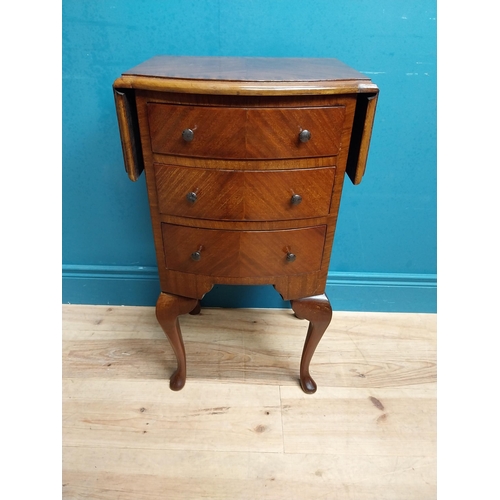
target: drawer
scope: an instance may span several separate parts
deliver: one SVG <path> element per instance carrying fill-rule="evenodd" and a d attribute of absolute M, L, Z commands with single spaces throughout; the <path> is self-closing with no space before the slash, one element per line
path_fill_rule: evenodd
<path fill-rule="evenodd" d="M 305 158 L 327 156 L 335 156 L 339 152 L 345 112 L 345 106 L 333 106 L 335 107 L 299 108 L 273 108 L 249 109 L 247 116 L 247 158 L 251 159 L 266 158 Z M 305 136 L 301 141 L 301 133 L 309 132 L 309 140 Z"/>
<path fill-rule="evenodd" d="M 213 158 L 245 158 L 245 134 L 246 112 L 244 108 L 209 107 L 152 103 L 148 103 L 148 117 L 152 150 L 157 153 Z M 192 140 L 182 132 L 192 131 Z"/>
<path fill-rule="evenodd" d="M 320 270 L 326 231 L 325 225 L 297 229 L 268 231 L 250 231 L 220 230 L 189 227 L 163 223 L 162 228 L 166 268 L 187 273 L 219 277 L 233 277 L 237 278 L 266 277 L 311 273 Z"/>
<path fill-rule="evenodd" d="M 334 156 L 338 154 L 345 115 L 345 106 L 290 108 L 246 108 L 206 106 L 176 105 L 157 103 L 148 103 L 148 118 L 152 151 L 156 153 L 219 159 L 278 159 Z"/>
<path fill-rule="evenodd" d="M 301 219 L 328 215 L 335 177 L 335 167 L 271 171 L 236 171 L 183 167 L 155 164 L 155 173 L 159 210 L 163 214 L 202 219 L 223 220 L 244 220 L 248 221 Z"/>

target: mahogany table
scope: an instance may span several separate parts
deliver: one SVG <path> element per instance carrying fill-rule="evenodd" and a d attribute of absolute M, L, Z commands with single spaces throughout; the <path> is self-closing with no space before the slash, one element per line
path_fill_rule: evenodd
<path fill-rule="evenodd" d="M 364 174 L 379 88 L 367 77 L 335 59 L 199 57 L 157 56 L 122 74 L 114 83 L 113 87 L 126 171 L 133 182 L 145 171 L 161 289 L 156 308 L 157 318 L 172 346 L 178 365 L 170 380 L 170 389 L 181 390 L 186 381 L 186 357 L 178 319 L 179 315 L 200 312 L 200 300 L 215 284 L 272 285 L 291 306 L 297 317 L 310 320 L 300 366 L 300 384 L 305 393 L 314 393 L 317 387 L 309 372 L 311 358 L 331 319 L 332 312 L 325 288 L 345 172 L 354 184 L 358 184 Z"/>

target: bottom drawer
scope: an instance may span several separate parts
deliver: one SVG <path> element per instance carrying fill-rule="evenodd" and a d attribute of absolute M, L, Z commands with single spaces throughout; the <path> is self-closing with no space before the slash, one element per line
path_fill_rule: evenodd
<path fill-rule="evenodd" d="M 243 231 L 196 228 L 163 223 L 162 228 L 166 267 L 172 270 L 209 276 L 244 278 L 304 274 L 320 270 L 326 231 L 325 225 L 297 229 L 266 231 Z"/>

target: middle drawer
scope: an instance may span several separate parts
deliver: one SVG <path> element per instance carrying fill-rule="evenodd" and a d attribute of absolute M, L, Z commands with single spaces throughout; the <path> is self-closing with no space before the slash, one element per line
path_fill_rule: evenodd
<path fill-rule="evenodd" d="M 243 170 L 220 170 L 155 164 L 155 174 L 159 211 L 163 214 L 202 219 L 223 220 L 267 221 L 310 218 L 328 215 L 335 178 L 335 167 L 288 170 L 261 170 L 257 171 Z"/>

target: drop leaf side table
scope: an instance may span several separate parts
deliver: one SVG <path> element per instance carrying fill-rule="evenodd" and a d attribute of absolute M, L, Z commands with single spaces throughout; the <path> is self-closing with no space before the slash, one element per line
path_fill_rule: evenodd
<path fill-rule="evenodd" d="M 272 285 L 291 306 L 297 317 L 310 320 L 300 365 L 300 384 L 305 393 L 315 393 L 317 386 L 309 372 L 311 358 L 331 319 L 332 311 L 325 290 L 328 269 L 345 173 L 357 185 L 364 174 L 379 89 L 370 79 L 336 59 L 157 56 L 124 73 L 113 84 L 114 95 L 126 171 L 133 182 L 145 171 L 161 290 L 156 307 L 156 316 L 171 344 L 177 360 L 177 368 L 170 380 L 171 390 L 181 390 L 186 380 L 186 357 L 178 319 L 179 315 L 200 313 L 200 299 L 216 284 Z"/>

